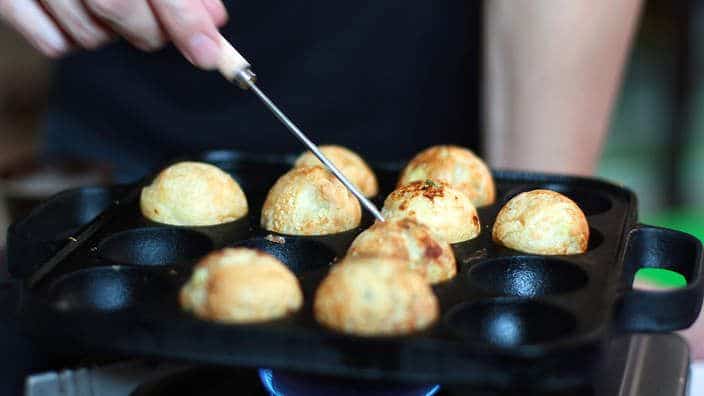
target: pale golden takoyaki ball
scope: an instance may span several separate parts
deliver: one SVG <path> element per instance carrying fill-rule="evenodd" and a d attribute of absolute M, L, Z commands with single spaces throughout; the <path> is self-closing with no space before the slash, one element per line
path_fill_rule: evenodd
<path fill-rule="evenodd" d="M 191 312 L 200 318 L 225 323 L 249 323 L 266 321 L 284 317 L 300 309 L 303 303 L 303 295 L 296 276 L 281 262 L 269 254 L 249 248 L 226 248 L 214 252 L 203 258 L 196 266 L 190 279 L 182 288 L 179 295 L 181 307 L 185 310 Z"/>
<path fill-rule="evenodd" d="M 317 166 L 313 167 L 298 167 L 294 168 L 279 178 L 269 192 L 263 206 L 261 216 L 261 226 L 267 230 L 283 234 L 294 235 L 321 235 L 337 233 L 349 230 L 359 226 L 361 219 L 361 208 L 358 201 L 335 176 L 323 168 Z"/>
<path fill-rule="evenodd" d="M 236 220 L 245 216 L 248 211 L 247 200 L 244 193 L 236 181 L 228 174 L 217 167 L 206 163 L 194 162 L 180 162 L 166 168 L 160 172 L 150 185 L 143 188 L 141 193 L 140 204 L 142 214 L 147 218 L 156 222 L 182 226 L 200 226 L 220 224 Z"/>
<path fill-rule="evenodd" d="M 378 192 L 378 184 L 377 179 L 374 173 L 367 163 L 356 153 L 344 147 L 335 145 L 321 145 L 319 149 L 366 197 L 374 197 Z M 299 156 L 294 165 L 295 167 L 308 166 L 324 166 L 311 151 L 307 151 Z"/>
<path fill-rule="evenodd" d="M 418 274 L 407 269 L 405 263 L 394 259 L 378 257 L 348 257 L 333 267 L 316 291 L 314 303 L 314 312 L 316 320 L 324 326 L 345 333 L 362 336 L 386 336 L 406 334 L 426 328 L 435 322 L 438 316 L 439 308 L 437 299 L 428 283 Z"/>
<path fill-rule="evenodd" d="M 409 218 L 425 225 L 435 234 L 449 243 L 456 243 L 472 239 L 479 235 L 481 228 L 479 219 L 476 209 L 467 196 L 451 187 L 447 183 L 429 180 L 412 182 L 396 189 L 386 198 L 382 211 L 383 217 L 387 220 Z"/>
<path fill-rule="evenodd" d="M 446 182 L 452 187 L 466 195 L 477 208 L 494 203 L 496 192 L 495 186 L 491 172 L 483 160 L 466 148 L 450 145 L 432 146 L 418 154 L 405 166 L 398 183 L 398 187 L 414 181 L 422 181 L 428 179 Z"/>
<path fill-rule="evenodd" d="M 553 191 L 540 189 L 522 193 L 511 199 L 498 213 L 492 232 L 492 237 L 495 242 L 512 249 L 528 253 L 551 255 L 560 255 L 584 253 L 587 249 L 589 238 L 589 226 L 584 214 L 577 204 L 562 194 Z"/>
<path fill-rule="evenodd" d="M 348 257 L 372 256 L 396 259 L 405 263 L 407 268 L 421 275 L 427 282 L 434 284 L 450 279 L 456 275 L 456 263 L 453 251 L 449 244 L 437 236 L 427 227 L 411 219 L 401 219 L 378 222 L 357 236 L 351 245 L 347 253 Z"/>

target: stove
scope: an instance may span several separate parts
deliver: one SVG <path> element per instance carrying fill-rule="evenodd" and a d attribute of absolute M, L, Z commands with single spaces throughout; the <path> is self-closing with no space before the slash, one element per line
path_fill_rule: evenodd
<path fill-rule="evenodd" d="M 229 395 L 296 396 L 338 395 L 391 396 L 454 396 L 458 395 L 477 396 L 511 396 L 515 395 L 556 396 L 639 396 L 686 395 L 689 375 L 689 353 L 685 340 L 674 334 L 637 334 L 618 337 L 612 341 L 598 373 L 594 373 L 594 383 L 576 388 L 547 391 L 528 389 L 514 389 L 508 392 L 499 392 L 489 389 L 478 389 L 460 385 L 416 384 L 402 384 L 379 381 L 363 381 L 275 370 L 187 365 L 139 360 L 120 362 L 99 366 L 47 372 L 26 377 L 25 396 L 171 396 L 188 395 L 211 396 Z"/>

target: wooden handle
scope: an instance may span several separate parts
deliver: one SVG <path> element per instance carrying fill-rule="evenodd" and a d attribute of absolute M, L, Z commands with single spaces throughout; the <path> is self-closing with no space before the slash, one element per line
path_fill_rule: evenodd
<path fill-rule="evenodd" d="M 237 74 L 250 68 L 250 63 L 222 36 L 220 36 L 221 56 L 218 66 L 218 69 L 225 78 L 232 82 Z"/>

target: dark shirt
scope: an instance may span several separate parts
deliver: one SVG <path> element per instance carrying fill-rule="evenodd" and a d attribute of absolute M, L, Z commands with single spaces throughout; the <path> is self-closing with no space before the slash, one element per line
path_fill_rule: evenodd
<path fill-rule="evenodd" d="M 427 146 L 440 143 L 454 143 L 476 149 L 478 145 L 478 84 L 479 2 L 459 0 L 307 1 L 280 1 L 262 0 L 229 4 L 230 20 L 222 31 L 252 64 L 261 88 L 317 143 L 336 143 L 352 148 L 369 160 L 395 160 L 407 158 Z M 229 148 L 248 152 L 297 153 L 303 148 L 250 92 L 245 92 L 226 82 L 217 72 L 197 71 L 171 47 L 155 53 L 142 53 L 122 42 L 96 52 L 81 52 L 58 63 L 46 128 L 47 152 L 98 157 L 113 162 L 124 177 L 141 175 L 166 159 L 210 148 Z"/>

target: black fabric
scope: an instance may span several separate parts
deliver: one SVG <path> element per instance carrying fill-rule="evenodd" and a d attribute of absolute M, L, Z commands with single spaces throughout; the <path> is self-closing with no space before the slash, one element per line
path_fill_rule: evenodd
<path fill-rule="evenodd" d="M 479 2 L 459 0 L 287 1 L 262 0 L 229 4 L 230 21 L 222 32 L 252 63 L 263 90 L 317 143 L 338 143 L 359 151 L 367 158 L 395 160 L 407 158 L 430 144 L 455 143 L 477 149 L 478 141 Z M 102 50 L 77 54 L 59 63 L 47 127 L 48 150 L 80 155 L 90 151 L 110 160 L 129 164 L 137 170 L 154 166 L 163 160 L 189 152 L 213 148 L 231 148 L 249 152 L 298 153 L 303 148 L 253 96 L 225 82 L 218 73 L 195 70 L 172 47 L 155 53 L 142 53 L 121 42 Z"/>

